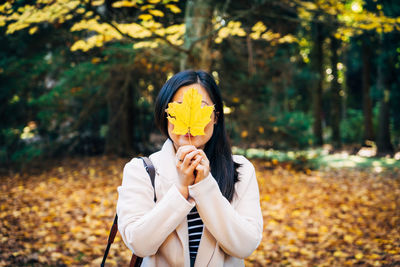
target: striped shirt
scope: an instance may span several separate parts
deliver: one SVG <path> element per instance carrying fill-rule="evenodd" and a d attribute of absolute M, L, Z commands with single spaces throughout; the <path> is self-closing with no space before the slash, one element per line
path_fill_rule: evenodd
<path fill-rule="evenodd" d="M 203 223 L 195 206 L 189 213 L 187 216 L 188 224 L 189 242 L 189 246 L 190 256 L 193 261 L 196 257 L 200 242 L 203 230 Z"/>

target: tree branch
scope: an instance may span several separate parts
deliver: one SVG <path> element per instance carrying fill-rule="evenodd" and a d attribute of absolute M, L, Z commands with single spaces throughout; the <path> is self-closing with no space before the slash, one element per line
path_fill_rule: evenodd
<path fill-rule="evenodd" d="M 136 42 L 139 41 L 145 41 L 150 40 L 159 39 L 165 42 L 174 49 L 180 52 L 187 53 L 190 51 L 180 46 L 178 46 L 169 41 L 165 36 L 162 36 L 153 32 L 152 30 L 145 27 L 139 24 L 138 25 L 147 30 L 151 32 L 153 35 L 148 37 L 142 38 L 136 38 L 128 34 L 121 31 L 115 23 L 114 23 L 97 11 L 91 4 L 92 0 L 91 0 L 87 2 L 83 2 L 88 10 L 99 16 L 101 21 L 108 24 L 109 25 L 114 29 L 122 36 Z"/>
<path fill-rule="evenodd" d="M 121 31 L 115 23 L 98 12 L 92 5 L 92 0 L 87 1 L 81 0 L 82 3 L 86 6 L 88 10 L 99 16 L 101 21 L 109 25 L 125 38 L 135 42 L 153 40 L 158 39 L 163 41 L 178 52 L 182 52 L 186 54 L 190 54 L 196 44 L 206 39 L 215 34 L 224 27 L 231 21 L 242 18 L 254 13 L 268 1 L 260 1 L 260 4 L 256 5 L 249 9 L 241 12 L 236 15 L 229 18 L 225 18 L 225 23 L 222 25 L 204 35 L 194 39 L 189 48 L 187 49 L 182 46 L 176 45 L 174 44 L 165 37 L 155 33 L 154 31 L 139 24 L 142 28 L 151 32 L 152 36 L 141 38 L 136 38 L 128 34 Z M 308 19 L 283 15 L 277 15 L 273 13 L 263 13 L 263 16 L 273 18 L 281 19 L 298 23 L 305 22 L 310 22 L 332 25 L 333 22 L 342 27 L 361 30 L 367 30 L 359 26 L 350 26 L 338 21 L 336 18 L 335 21 L 326 21 L 322 19 L 316 19 L 315 17 Z M 272 4 L 295 15 L 298 15 L 297 9 L 292 7 L 286 6 L 279 2 L 273 0 Z M 224 4 L 222 12 L 226 12 L 231 0 L 227 0 Z M 318 12 L 313 10 L 307 10 L 313 13 Z M 399 23 L 395 23 L 394 26 L 399 27 Z"/>

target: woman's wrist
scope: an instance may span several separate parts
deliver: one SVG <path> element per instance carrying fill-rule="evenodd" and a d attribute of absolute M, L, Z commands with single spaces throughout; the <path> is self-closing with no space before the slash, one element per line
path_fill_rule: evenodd
<path fill-rule="evenodd" d="M 178 185 L 177 184 L 178 190 L 187 201 L 189 197 L 189 191 L 188 186 Z"/>

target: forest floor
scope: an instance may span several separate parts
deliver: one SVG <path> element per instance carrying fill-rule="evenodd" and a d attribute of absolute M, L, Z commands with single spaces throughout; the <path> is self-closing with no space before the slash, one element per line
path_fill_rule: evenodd
<path fill-rule="evenodd" d="M 263 239 L 259 247 L 246 261 L 246 266 L 400 266 L 400 171 L 376 172 L 366 169 L 354 169 L 294 170 L 291 166 L 263 160 L 253 160 L 259 182 L 264 223 Z M 0 177 L 0 266 L 99 266 L 107 241 L 109 231 L 114 217 L 117 198 L 116 188 L 120 185 L 123 167 L 128 159 L 100 157 L 72 158 L 52 164 L 44 170 Z M 127 266 L 131 255 L 118 234 L 109 254 L 108 266 Z"/>

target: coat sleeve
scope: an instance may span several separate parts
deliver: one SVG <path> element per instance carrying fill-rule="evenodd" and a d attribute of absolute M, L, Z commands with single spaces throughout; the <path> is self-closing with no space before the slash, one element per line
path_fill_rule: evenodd
<path fill-rule="evenodd" d="M 175 185 L 172 185 L 165 195 L 154 204 L 154 193 L 149 176 L 144 167 L 142 160 L 135 158 L 124 166 L 122 185 L 118 187 L 118 200 L 117 204 L 118 224 L 118 229 L 125 243 L 137 256 L 144 257 L 154 255 L 158 249 L 171 232 L 175 230 L 195 204 L 187 201 L 180 193 Z"/>
<path fill-rule="evenodd" d="M 199 183 L 189 187 L 189 194 L 195 200 L 197 209 L 202 219 L 205 226 L 218 242 L 220 247 L 229 255 L 239 258 L 247 258 L 257 248 L 262 238 L 263 224 L 263 220 L 260 205 L 258 185 L 253 165 L 245 158 L 241 157 L 242 166 L 239 175 L 239 181 L 235 187 L 236 195 L 237 199 L 233 205 L 223 196 L 216 181 L 211 174 Z"/>

